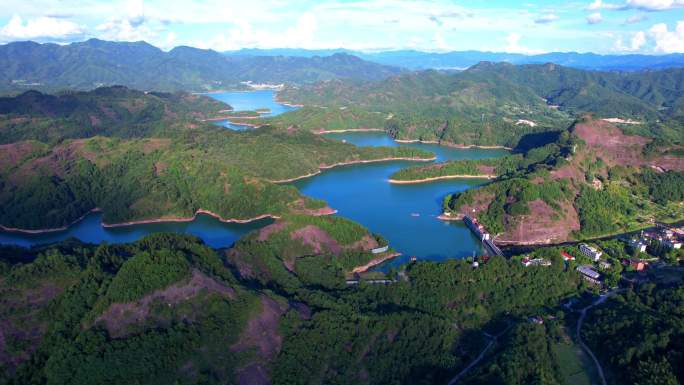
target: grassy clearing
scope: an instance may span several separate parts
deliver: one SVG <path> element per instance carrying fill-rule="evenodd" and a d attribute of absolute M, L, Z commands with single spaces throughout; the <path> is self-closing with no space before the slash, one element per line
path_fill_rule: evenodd
<path fill-rule="evenodd" d="M 583 350 L 566 335 L 563 341 L 552 345 L 552 348 L 558 359 L 558 363 L 565 385 L 600 385 L 599 379 L 594 366 L 590 359 Z"/>

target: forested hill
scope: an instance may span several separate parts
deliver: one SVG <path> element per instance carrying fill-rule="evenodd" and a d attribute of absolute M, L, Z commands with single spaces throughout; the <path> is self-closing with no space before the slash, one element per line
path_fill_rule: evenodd
<path fill-rule="evenodd" d="M 431 70 L 404 74 L 371 84 L 360 84 L 338 80 L 324 82 L 304 87 L 284 89 L 279 95 L 282 100 L 304 104 L 309 107 L 277 118 L 290 124 L 297 121 L 300 126 L 319 129 L 345 128 L 335 126 L 338 120 L 331 111 L 354 109 L 354 114 L 347 113 L 345 124 L 351 128 L 380 125 L 396 138 L 431 140 L 462 144 L 517 146 L 526 135 L 564 129 L 579 115 L 590 111 L 600 118 L 617 118 L 630 122 L 630 129 L 642 134 L 681 141 L 683 132 L 676 127 L 684 117 L 684 69 L 673 69 L 625 73 L 585 71 L 551 64 L 518 66 L 504 63 L 482 62 L 462 72 L 448 72 Z M 380 123 L 374 113 L 383 113 L 383 118 Z"/>
<path fill-rule="evenodd" d="M 213 118 L 230 110 L 230 106 L 205 96 L 182 93 L 146 93 L 119 86 L 100 88 L 91 92 L 69 92 L 57 95 L 44 94 L 36 91 L 28 91 L 15 97 L 0 97 L 0 144 L 30 139 L 48 142 L 68 138 L 85 138 L 97 135 L 114 136 L 127 138 L 160 135 L 162 131 L 167 132 L 183 130 L 197 125 L 199 120 Z"/>
<path fill-rule="evenodd" d="M 113 223 L 161 218 L 190 218 L 199 210 L 207 210 L 225 219 L 245 219 L 268 215 L 277 216 L 292 212 L 315 214 L 326 213 L 323 202 L 315 202 L 300 195 L 294 187 L 270 182 L 316 173 L 320 167 L 363 160 L 391 158 L 411 158 L 430 159 L 433 154 L 406 148 L 361 148 L 333 141 L 303 130 L 280 130 L 268 127 L 240 132 L 225 129 L 204 120 L 231 107 L 204 96 L 185 94 L 146 93 L 121 87 L 107 87 L 88 92 L 74 92 L 55 96 L 32 91 L 16 97 L 0 98 L 0 226 L 25 229 L 41 229 L 65 226 L 96 208 L 103 210 L 103 221 Z"/>
<path fill-rule="evenodd" d="M 280 83 L 305 83 L 329 79 L 350 78 L 361 80 L 377 80 L 400 73 L 400 69 L 366 61 L 347 54 L 338 54 L 326 57 L 303 58 L 299 57 L 227 57 L 215 51 L 186 47 L 177 47 L 167 53 L 145 42 L 112 42 L 93 39 L 87 41 L 65 45 L 16 42 L 0 46 L 0 93 L 17 93 L 30 89 L 53 91 L 65 89 L 77 89 L 86 90 L 108 85 L 122 85 L 143 90 L 168 91 L 203 91 L 238 87 L 241 81 Z"/>

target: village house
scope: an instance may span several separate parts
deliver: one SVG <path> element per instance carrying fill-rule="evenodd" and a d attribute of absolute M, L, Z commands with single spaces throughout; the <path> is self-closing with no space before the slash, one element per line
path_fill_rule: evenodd
<path fill-rule="evenodd" d="M 646 251 L 647 246 L 645 242 L 641 239 L 631 239 L 629 242 L 629 246 L 634 250 L 641 253 Z"/>
<path fill-rule="evenodd" d="M 636 258 L 632 258 L 627 260 L 627 259 L 623 261 L 624 266 L 629 266 L 636 271 L 641 271 L 645 270 L 648 264 L 644 261 Z"/>
<path fill-rule="evenodd" d="M 600 258 L 603 253 L 595 248 L 586 244 L 582 243 L 579 247 L 580 251 L 591 259 L 592 261 L 597 262 Z"/>
<path fill-rule="evenodd" d="M 532 266 L 549 266 L 551 265 L 551 261 L 541 258 L 530 259 L 529 257 L 524 257 L 521 262 L 525 267 Z"/>
<path fill-rule="evenodd" d="M 574 261 L 575 259 L 575 257 L 568 253 L 564 251 L 561 251 L 560 253 L 564 261 L 568 262 L 569 261 Z"/>
<path fill-rule="evenodd" d="M 600 284 L 600 274 L 594 270 L 593 270 L 591 266 L 587 266 L 586 265 L 582 266 L 578 266 L 576 269 L 583 277 L 584 279 L 593 284 Z"/>

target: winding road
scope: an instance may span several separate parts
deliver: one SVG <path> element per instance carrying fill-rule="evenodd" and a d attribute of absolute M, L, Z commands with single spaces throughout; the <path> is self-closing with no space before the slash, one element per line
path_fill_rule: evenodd
<path fill-rule="evenodd" d="M 586 316 L 588 310 L 596 306 L 601 304 L 606 301 L 609 297 L 622 290 L 614 290 L 602 295 L 595 301 L 591 304 L 587 306 L 580 311 L 580 316 L 578 319 L 576 329 L 577 340 L 580 345 L 587 353 L 592 359 L 597 369 L 602 385 L 608 385 L 604 375 L 603 369 L 601 365 L 596 357 L 589 347 L 583 342 L 581 335 L 581 330 L 582 324 Z"/>
<path fill-rule="evenodd" d="M 510 329 L 514 325 L 511 323 L 502 331 L 496 335 L 492 335 L 488 333 L 484 332 L 483 333 L 490 341 L 475 359 L 465 368 L 451 379 L 447 385 L 454 385 L 466 374 L 483 359 L 485 355 L 489 350 L 494 345 L 498 338 Z"/>

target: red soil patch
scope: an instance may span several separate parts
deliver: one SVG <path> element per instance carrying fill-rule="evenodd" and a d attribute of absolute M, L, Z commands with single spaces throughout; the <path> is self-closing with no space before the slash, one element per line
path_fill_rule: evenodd
<path fill-rule="evenodd" d="M 556 243 L 566 241 L 570 238 L 572 231 L 579 230 L 580 226 L 577 214 L 573 206 L 567 202 L 564 203 L 559 214 L 544 201 L 539 199 L 527 203 L 531 213 L 525 216 L 511 217 L 507 217 L 507 230 L 496 238 L 496 244 L 503 244 L 511 243 L 516 244 L 545 244 Z M 558 215 L 561 217 L 557 219 L 553 218 Z"/>
<path fill-rule="evenodd" d="M 310 246 L 315 254 L 320 254 L 326 251 L 330 252 L 334 254 L 339 254 L 342 250 L 341 246 L 326 232 L 315 226 L 309 225 L 295 231 L 290 234 L 293 240 L 299 239 L 306 245 Z"/>
<path fill-rule="evenodd" d="M 477 167 L 478 171 L 482 174 L 489 175 L 495 175 L 495 171 L 496 171 L 495 167 L 491 166 L 482 165 L 478 165 Z"/>
<path fill-rule="evenodd" d="M 0 169 L 4 169 L 8 167 L 12 167 L 17 165 L 22 159 L 33 152 L 35 148 L 34 144 L 30 142 L 18 142 L 16 143 L 0 145 Z"/>
<path fill-rule="evenodd" d="M 274 300 L 265 296 L 261 296 L 262 310 L 259 314 L 248 321 L 247 326 L 236 343 L 229 348 L 233 352 L 242 352 L 251 349 L 255 349 L 258 357 L 255 361 L 248 364 L 237 371 L 236 376 L 237 383 L 241 385 L 264 384 L 270 384 L 270 377 L 267 367 L 267 363 L 275 358 L 280 351 L 283 339 L 278 332 L 280 316 L 287 310 L 287 306 L 282 306 Z"/>
<path fill-rule="evenodd" d="M 659 167 L 665 170 L 684 171 L 684 157 L 680 157 L 671 155 L 666 155 L 664 156 L 660 156 L 653 159 L 648 162 L 649 165 Z"/>
<path fill-rule="evenodd" d="M 22 178 L 22 176 L 39 174 L 56 175 L 64 177 L 69 167 L 69 165 L 82 156 L 81 151 L 85 144 L 85 140 L 74 140 L 68 143 L 57 146 L 53 148 L 51 153 L 42 157 L 34 159 L 24 164 L 18 169 L 16 174 L 11 177 L 15 178 Z"/>
<path fill-rule="evenodd" d="M 476 196 L 471 204 L 465 204 L 461 206 L 458 210 L 459 213 L 465 215 L 475 215 L 480 212 L 486 210 L 494 198 L 494 194 L 482 191 L 478 191 Z"/>
<path fill-rule="evenodd" d="M 154 302 L 158 301 L 173 305 L 177 304 L 195 297 L 204 291 L 215 293 L 231 299 L 235 298 L 235 291 L 230 287 L 225 285 L 206 275 L 198 270 L 193 270 L 191 279 L 186 283 L 178 283 L 152 293 L 135 302 L 125 303 L 117 303 L 113 304 L 101 315 L 96 319 L 95 323 L 102 322 L 113 337 L 119 337 L 125 335 L 126 329 L 131 325 L 142 322 L 148 317 L 151 306 Z"/>
<path fill-rule="evenodd" d="M 89 118 L 91 126 L 96 127 L 100 125 L 101 124 L 101 120 L 96 116 L 90 113 Z"/>
<path fill-rule="evenodd" d="M 585 180 L 585 176 L 583 172 L 574 164 L 568 164 L 554 170 L 550 174 L 552 179 L 568 179 L 579 182 L 583 182 Z"/>
<path fill-rule="evenodd" d="M 167 147 L 171 144 L 171 139 L 155 138 L 144 140 L 142 149 L 143 153 L 147 154 L 159 149 Z"/>
<path fill-rule="evenodd" d="M 259 234 L 258 235 L 257 240 L 262 241 L 267 241 L 270 235 L 282 231 L 286 227 L 287 223 L 284 221 L 278 221 L 259 230 Z"/>
<path fill-rule="evenodd" d="M 346 249 L 357 250 L 367 251 L 378 247 L 379 245 L 376 239 L 368 235 L 366 235 L 359 240 L 350 245 L 345 247 Z"/>
<path fill-rule="evenodd" d="M 36 351 L 48 326 L 37 319 L 39 312 L 52 300 L 62 293 L 62 289 L 50 282 L 42 284 L 35 288 L 21 291 L 13 288 L 0 291 L 0 305 L 2 309 L 0 317 L 0 367 L 4 366 L 6 370 L 12 374 L 19 364 L 29 359 L 32 353 Z M 18 354 L 10 354 L 7 350 L 7 344 L 9 340 L 14 341 L 21 341 L 26 348 Z"/>
<path fill-rule="evenodd" d="M 573 133 L 585 141 L 589 150 L 595 150 L 596 155 L 602 158 L 608 165 L 636 166 L 644 164 L 643 155 L 643 148 L 650 140 L 644 137 L 633 135 L 626 135 L 616 126 L 607 122 L 598 120 L 589 120 L 589 121 L 577 124 L 573 129 Z"/>

